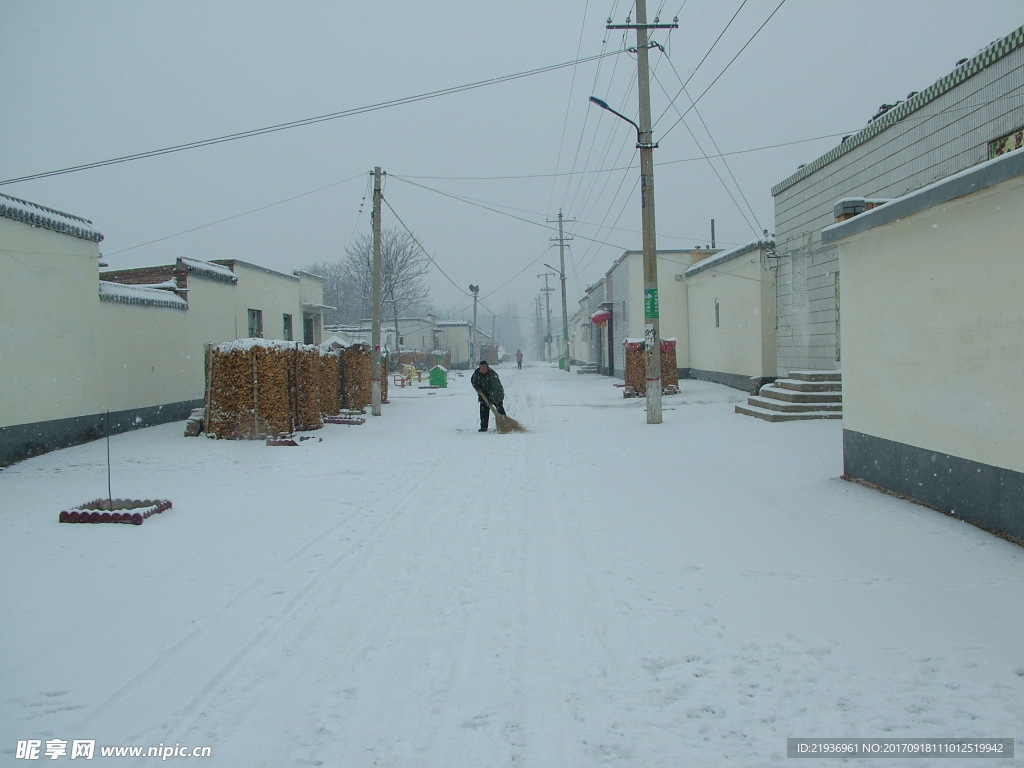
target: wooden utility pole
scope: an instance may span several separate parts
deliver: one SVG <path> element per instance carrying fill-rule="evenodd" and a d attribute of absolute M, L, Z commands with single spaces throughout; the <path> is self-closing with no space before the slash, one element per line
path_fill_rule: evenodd
<path fill-rule="evenodd" d="M 374 168 L 373 207 L 373 250 L 372 273 L 372 326 L 371 375 L 372 387 L 371 414 L 376 417 L 381 415 L 382 384 L 381 355 L 382 273 L 381 242 L 381 203 L 382 197 L 381 180 L 382 174 L 380 166 Z"/>
<path fill-rule="evenodd" d="M 675 29 L 679 24 L 647 23 L 646 0 L 636 0 L 636 23 L 621 25 L 608 24 L 606 29 L 635 29 L 637 34 L 638 86 L 639 98 L 639 123 L 637 127 L 637 146 L 640 150 L 644 294 L 646 372 L 645 379 L 647 424 L 662 424 L 662 384 L 660 352 L 660 315 L 658 291 L 656 242 L 653 150 L 657 145 L 653 142 L 651 121 L 648 29 Z"/>

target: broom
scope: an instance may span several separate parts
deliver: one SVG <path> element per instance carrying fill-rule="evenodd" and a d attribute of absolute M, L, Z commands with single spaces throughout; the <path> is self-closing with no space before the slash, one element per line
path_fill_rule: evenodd
<path fill-rule="evenodd" d="M 527 432 L 527 430 L 516 420 L 506 415 L 499 413 L 495 407 L 481 391 L 477 390 L 480 397 L 486 405 L 495 415 L 497 427 L 497 431 L 502 434 L 514 432 Z"/>

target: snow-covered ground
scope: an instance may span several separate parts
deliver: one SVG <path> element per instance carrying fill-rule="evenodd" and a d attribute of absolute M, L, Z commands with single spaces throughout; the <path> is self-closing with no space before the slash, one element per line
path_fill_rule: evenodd
<path fill-rule="evenodd" d="M 529 434 L 480 434 L 468 376 L 453 375 L 448 389 L 391 388 L 391 403 L 361 426 L 328 425 L 300 448 L 183 437 L 183 423 L 135 431 L 109 440 L 114 498 L 170 498 L 175 507 L 138 525 L 58 525 L 58 511 L 107 494 L 107 443 L 103 440 L 25 461 L 0 472 L 2 586 L 0 660 L 0 763 L 16 765 L 19 740 L 96 740 L 94 764 L 153 765 L 158 758 L 99 758 L 98 745 L 209 745 L 213 757 L 169 762 L 224 766 L 395 766 L 427 768 L 614 766 L 761 766 L 786 763 L 786 737 L 1014 737 L 1017 760 L 889 759 L 885 765 L 1019 765 L 1024 746 L 1024 549 L 954 519 L 841 479 L 841 421 L 773 424 L 733 414 L 742 392 L 703 382 L 683 381 L 681 394 L 664 398 L 664 424 L 646 425 L 643 399 L 624 400 L 611 379 L 533 367 L 501 366 L 509 413 L 530 428 Z M 843 762 L 796 760 L 797 766 Z"/>

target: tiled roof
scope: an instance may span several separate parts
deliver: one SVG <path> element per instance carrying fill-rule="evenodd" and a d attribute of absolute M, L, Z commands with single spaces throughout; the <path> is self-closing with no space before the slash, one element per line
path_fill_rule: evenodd
<path fill-rule="evenodd" d="M 98 243 L 104 239 L 103 235 L 94 228 L 90 220 L 76 216 L 20 199 L 0 194 L 0 217 L 16 220 L 30 225 Z"/>

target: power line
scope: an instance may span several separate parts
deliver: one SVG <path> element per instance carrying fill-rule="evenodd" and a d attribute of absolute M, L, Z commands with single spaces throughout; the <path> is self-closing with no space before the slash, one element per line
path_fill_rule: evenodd
<path fill-rule="evenodd" d="M 704 90 L 697 98 L 693 100 L 690 108 L 680 114 L 680 116 L 662 135 L 662 139 L 667 136 L 691 109 L 695 108 L 697 104 L 725 73 L 773 17 L 784 4 L 787 0 L 780 0 L 779 4 L 753 34 L 709 85 Z"/>
<path fill-rule="evenodd" d="M 550 227 L 545 223 L 541 223 L 499 210 L 488 205 L 441 190 L 416 183 L 404 177 L 390 174 L 391 178 L 434 193 L 477 207 L 490 211 L 497 214 L 553 232 L 557 232 L 556 228 Z M 580 235 L 575 235 L 584 240 L 591 240 L 596 243 L 629 250 L 625 247 Z"/>
<path fill-rule="evenodd" d="M 438 265 L 436 261 L 426 250 L 393 208 L 388 200 L 382 197 L 381 199 L 420 249 L 425 256 L 454 287 L 464 294 L 468 295 L 464 289 L 460 286 Z"/>
<path fill-rule="evenodd" d="M 710 55 L 745 5 L 749 0 L 743 0 L 739 7 L 705 54 L 693 71 L 678 93 L 674 96 L 658 118 L 654 122 L 652 126 L 652 131 L 668 111 L 679 96 L 684 92 L 687 85 Z"/>
<path fill-rule="evenodd" d="M 107 252 L 104 256 L 112 256 L 187 234 L 273 207 L 349 182 L 362 177 L 363 173 L 358 175 L 339 181 L 271 203 L 201 225 L 179 232 L 115 251 Z"/>
<path fill-rule="evenodd" d="M 322 115 L 226 135 L 118 157 L 4 180 L 0 180 L 0 185 L 39 179 L 184 151 L 252 137 L 357 115 L 511 81 L 586 63 L 619 54 L 619 49 L 584 58 L 469 83 Z"/>

